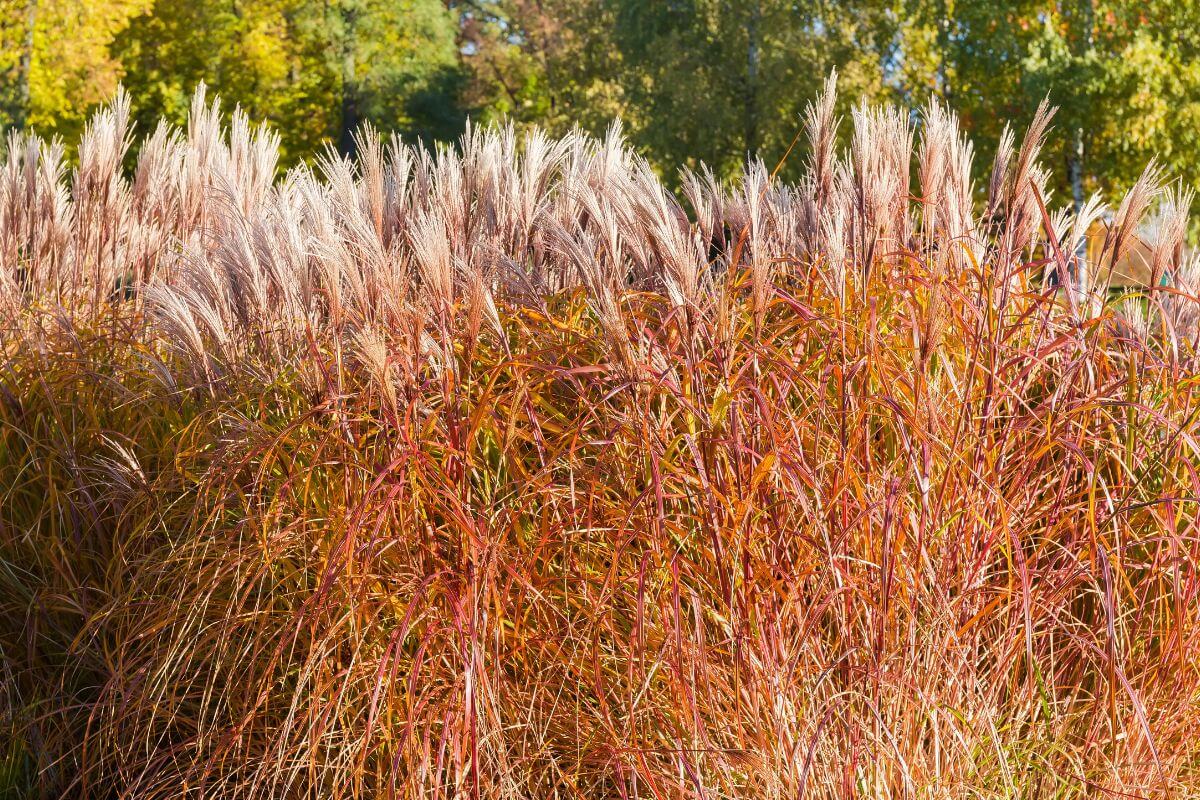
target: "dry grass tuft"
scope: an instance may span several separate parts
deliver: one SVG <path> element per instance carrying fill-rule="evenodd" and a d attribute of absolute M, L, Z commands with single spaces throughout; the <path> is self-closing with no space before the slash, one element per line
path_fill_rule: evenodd
<path fill-rule="evenodd" d="M 1153 167 L 1120 206 L 1099 263 L 1079 262 L 1077 241 L 1105 211 L 1097 199 L 1076 214 L 1047 210 L 1039 152 L 1052 112 L 1040 107 L 1022 144 L 1011 134 L 997 156 L 984 209 L 974 203 L 973 151 L 952 113 L 932 104 L 917 127 L 894 109 L 856 109 L 848 152 L 838 151 L 833 81 L 809 113 L 810 173 L 797 185 L 782 184 L 760 163 L 727 188 L 703 170 L 683 175 L 683 206 L 613 131 L 603 140 L 475 128 L 454 148 L 432 153 L 363 130 L 357 163 L 334 156 L 276 178 L 276 138 L 197 96 L 186 132 L 160 126 L 126 176 L 128 99 L 121 95 L 87 127 L 77 169 L 65 171 L 60 144 L 10 136 L 0 180 L 0 793 L 125 798 L 1004 798 L 1185 797 L 1200 794 L 1200 546 L 1197 542 L 1200 266 L 1183 245 L 1190 194 L 1169 192 L 1155 215 L 1154 271 L 1165 283 L 1110 301 L 1103 278 L 1160 196 Z"/>

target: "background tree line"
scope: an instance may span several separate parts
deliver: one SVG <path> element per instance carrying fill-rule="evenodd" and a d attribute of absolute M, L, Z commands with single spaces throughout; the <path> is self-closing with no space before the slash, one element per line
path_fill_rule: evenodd
<path fill-rule="evenodd" d="M 1059 199 L 1125 189 L 1153 156 L 1191 185 L 1200 186 L 1200 161 L 1194 156 L 1200 119 L 1199 9 L 1195 4 L 1154 0 L 644 0 L 0 0 L 0 126 L 28 126 L 69 137 L 81 127 L 90 109 L 123 82 L 131 95 L 140 131 L 150 129 L 159 116 L 182 122 L 194 85 L 204 80 L 225 99 L 278 128 L 289 163 L 313 158 L 327 142 L 349 152 L 354 130 L 365 121 L 430 142 L 454 138 L 469 120 L 508 119 L 560 132 L 576 125 L 599 134 L 619 115 L 633 144 L 671 179 L 676 167 L 704 162 L 727 176 L 751 154 L 775 164 L 794 143 L 802 110 L 832 67 L 840 70 L 843 102 L 888 99 L 917 110 L 933 96 L 957 110 L 978 144 L 977 167 L 984 170 L 1007 120 L 1022 124 L 1045 94 L 1060 108 L 1051 142 Z"/>

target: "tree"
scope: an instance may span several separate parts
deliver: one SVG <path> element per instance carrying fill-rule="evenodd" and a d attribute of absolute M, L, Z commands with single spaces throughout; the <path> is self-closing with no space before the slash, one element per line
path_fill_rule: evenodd
<path fill-rule="evenodd" d="M 701 159 L 725 175 L 739 169 L 747 157 L 762 156 L 772 163 L 783 156 L 795 140 L 803 110 L 833 67 L 843 68 L 843 88 L 849 97 L 880 97 L 895 93 L 882 66 L 891 58 L 896 35 L 894 17 L 879 3 L 798 4 L 789 0 L 752 0 L 748 3 L 725 0 L 674 0 L 662 3 L 643 3 L 632 0 L 608 0 L 616 15 L 615 37 L 621 55 L 620 80 L 629 107 L 638 111 L 630 125 L 633 141 L 657 163 L 694 164 Z M 798 166 L 799 158 L 787 164 L 789 170 Z"/>
<path fill-rule="evenodd" d="M 0 0 L 0 70 L 7 74 L 0 110 L 0 124 L 35 127 L 46 132 L 57 132 L 69 136 L 78 132 L 91 106 L 108 98 L 114 92 L 122 74 L 121 64 L 110 54 L 110 45 L 130 19 L 144 10 L 150 0 Z"/>
<path fill-rule="evenodd" d="M 14 127 L 23 127 L 29 112 L 30 98 L 30 75 L 32 64 L 34 37 L 37 22 L 38 0 L 25 0 L 25 26 L 15 80 L 16 90 L 16 99 L 10 113 Z"/>
<path fill-rule="evenodd" d="M 457 96 L 461 82 L 452 17 L 438 0 L 256 0 L 154 0 L 153 7 L 133 22 L 115 43 L 114 52 L 126 69 L 126 83 L 136 103 L 136 118 L 141 126 L 149 126 L 161 115 L 178 122 L 184 120 L 193 88 L 203 80 L 230 105 L 238 104 L 254 118 L 270 121 L 280 132 L 285 160 L 290 163 L 316 155 L 330 141 L 344 152 L 352 151 L 353 133 L 363 121 L 427 140 L 452 138 L 463 126 Z"/>
<path fill-rule="evenodd" d="M 1047 152 L 1059 160 L 1051 188 L 1078 204 L 1093 190 L 1112 196 L 1130 185 L 1151 156 L 1194 186 L 1200 186 L 1200 164 L 1195 158 L 1200 128 L 1200 39 L 1183 34 L 1200 23 L 1196 4 L 1165 0 L 841 0 L 805 4 L 789 0 L 141 0 L 0 0 L 0 126 L 26 125 L 72 137 L 90 111 L 124 81 L 133 99 L 135 124 L 147 131 L 161 116 L 182 123 L 195 85 L 204 80 L 231 107 L 236 104 L 280 130 L 285 164 L 311 158 L 331 142 L 349 154 L 357 126 L 366 121 L 428 142 L 455 138 L 469 114 L 484 123 L 505 119 L 562 133 L 575 126 L 598 135 L 619 115 L 633 144 L 672 181 L 677 167 L 705 161 L 726 177 L 755 155 L 774 165 L 795 142 L 801 113 L 831 68 L 838 67 L 843 109 L 859 100 L 890 99 L 917 110 L 934 94 L 955 109 L 978 145 L 977 167 L 985 171 L 1006 123 L 1022 124 L 1046 94 L 1060 108 Z M 783 172 L 794 175 L 803 153 L 794 151 Z"/>
<path fill-rule="evenodd" d="M 1111 197 L 1130 187 L 1150 158 L 1156 158 L 1191 185 L 1200 185 L 1200 166 L 1194 158 L 1200 109 L 1200 68 L 1196 64 L 1198 44 L 1179 32 L 1193 28 L 1200 19 L 1194 4 L 1131 0 L 1057 0 L 1051 3 L 1016 0 L 1001 6 L 982 0 L 915 0 L 906 6 L 907 33 L 904 48 L 920 57 L 909 60 L 906 79 L 916 96 L 934 93 L 955 107 L 980 147 L 980 163 L 987 164 L 1006 122 L 1023 123 L 1043 96 L 1059 107 L 1047 152 L 1056 154 L 1060 168 L 1052 171 L 1052 189 L 1077 205 L 1094 190 Z"/>
<path fill-rule="evenodd" d="M 439 0 L 331 0 L 320 5 L 308 2 L 297 16 L 302 19 L 303 35 L 323 45 L 335 65 L 333 79 L 340 112 L 336 125 L 338 147 L 345 154 L 354 150 L 353 134 L 364 120 L 382 129 L 394 129 L 427 141 L 453 138 L 462 128 L 465 118 L 458 104 L 464 78 L 459 64 L 453 16 Z"/>
<path fill-rule="evenodd" d="M 241 105 L 252 118 L 271 120 L 283 133 L 285 155 L 312 152 L 328 134 L 327 121 L 332 95 L 325 87 L 327 79 L 313 70 L 323 64 L 322 55 L 298 40 L 289 18 L 297 6 L 292 0 L 260 0 L 251 3 L 234 0 L 156 0 L 146 13 L 134 19 L 114 43 L 114 54 L 125 67 L 125 83 L 133 99 L 135 120 L 141 130 L 151 130 L 161 116 L 178 123 L 185 122 L 193 91 L 202 80 L 230 106 Z"/>
<path fill-rule="evenodd" d="M 470 79 L 463 97 L 465 108 L 480 121 L 508 120 L 521 124 L 538 124 L 560 135 L 575 126 L 600 134 L 616 116 L 625 115 L 620 89 L 614 78 L 618 61 L 612 41 L 613 14 L 598 0 L 451 0 L 450 7 L 457 15 L 460 55 Z"/>

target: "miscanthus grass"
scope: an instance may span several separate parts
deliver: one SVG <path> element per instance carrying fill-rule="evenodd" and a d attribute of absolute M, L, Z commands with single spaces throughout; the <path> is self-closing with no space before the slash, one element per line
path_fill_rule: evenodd
<path fill-rule="evenodd" d="M 335 156 L 277 178 L 275 137 L 198 95 L 186 131 L 159 127 L 126 171 L 128 101 L 120 96 L 93 120 L 68 171 L 59 144 L 21 133 L 8 137 L 0 194 L 0 793 L 95 798 L 1177 798 L 1200 794 L 1200 585 L 1197 534 L 1199 268 L 1183 244 L 1190 198 L 1151 169 L 1109 215 L 1100 200 L 1058 211 L 1037 158 L 1052 112 L 1039 108 L 1023 137 L 1006 135 L 985 188 L 953 114 L 932 104 L 916 124 L 897 110 L 861 108 L 839 121 L 831 85 L 806 118 L 810 154 L 805 179 L 787 186 L 756 162 L 733 185 L 685 172 L 680 201 L 620 139 L 472 129 L 457 146 L 433 153 L 363 131 L 356 162 Z M 1153 288 L 1110 295 L 1106 284 L 1136 239 L 1153 264 Z"/>

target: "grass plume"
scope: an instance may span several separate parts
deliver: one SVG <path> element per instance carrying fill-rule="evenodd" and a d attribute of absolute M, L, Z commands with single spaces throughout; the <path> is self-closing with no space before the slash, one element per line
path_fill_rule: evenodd
<path fill-rule="evenodd" d="M 837 149 L 833 81 L 809 112 L 810 174 L 787 186 L 756 162 L 730 187 L 703 169 L 685 174 L 680 202 L 621 140 L 473 128 L 456 147 L 430 152 L 364 129 L 357 162 L 334 156 L 276 177 L 277 138 L 198 94 L 186 132 L 158 127 L 125 174 L 127 97 L 100 112 L 82 137 L 79 167 L 66 171 L 60 143 L 11 134 L 0 179 L 0 790 L 47 796 L 147 798 L 769 798 L 1184 797 L 1200 793 L 1200 545 L 1196 542 L 1200 268 L 1183 244 L 1190 194 L 1170 192 L 1158 215 L 1153 271 L 1169 280 L 1113 300 L 1093 290 L 1153 209 L 1159 178 L 1152 167 L 1120 206 L 1099 264 L 1066 262 L 1104 208 L 1044 213 L 1045 172 L 1036 161 L 1053 111 L 1040 107 L 1022 144 L 1006 134 L 983 206 L 975 202 L 972 148 L 951 112 L 931 104 L 918 126 L 893 109 L 856 109 L 848 152 Z M 1061 259 L 1063 290 L 1042 279 Z"/>

